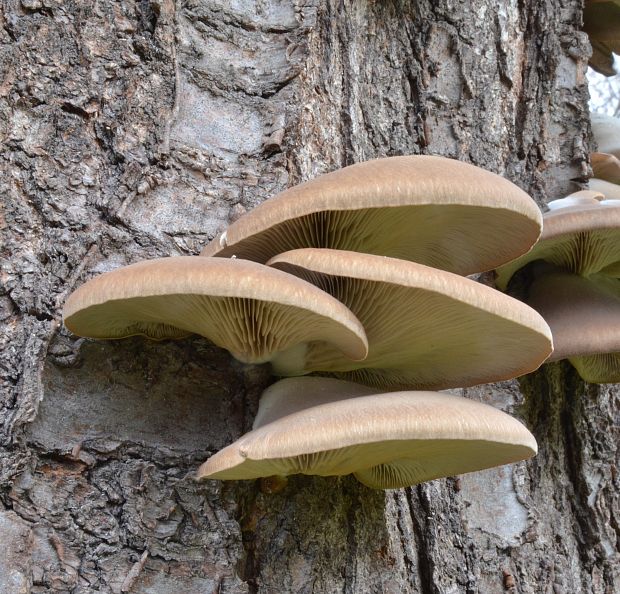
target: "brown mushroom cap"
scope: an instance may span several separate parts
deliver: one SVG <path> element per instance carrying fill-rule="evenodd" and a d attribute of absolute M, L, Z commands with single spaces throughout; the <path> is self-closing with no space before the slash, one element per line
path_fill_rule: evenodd
<path fill-rule="evenodd" d="M 554 340 L 554 352 L 549 360 L 558 360 L 568 358 L 584 380 L 594 383 L 608 383 L 620 381 L 620 280 L 599 275 L 592 275 L 586 278 L 559 270 L 547 270 L 539 274 L 528 290 L 527 303 L 536 309 L 545 319 L 551 328 Z"/>
<path fill-rule="evenodd" d="M 310 352 L 319 354 L 323 346 L 341 352 L 344 357 L 359 359 L 366 357 L 367 344 L 364 330 L 359 321 L 343 304 L 308 283 L 276 270 L 256 263 L 233 259 L 209 259 L 196 256 L 167 258 L 145 261 L 118 269 L 90 280 L 70 295 L 64 307 L 64 322 L 68 329 L 81 336 L 107 339 L 141 335 L 156 339 L 177 338 L 196 333 L 208 338 L 241 361 L 256 363 L 271 361 L 275 369 L 287 373 L 301 373 L 309 361 Z"/>
<path fill-rule="evenodd" d="M 616 184 L 620 184 L 620 160 L 614 155 L 606 153 L 593 153 L 591 156 L 591 161 L 593 172 L 593 177 L 607 181 Z"/>
<path fill-rule="evenodd" d="M 591 190 L 580 190 L 582 191 L 575 192 L 561 199 L 557 199 L 547 203 L 548 210 L 557 210 L 563 208 L 578 208 L 587 205 L 595 205 L 605 198 L 603 194 L 599 192 Z"/>
<path fill-rule="evenodd" d="M 440 389 L 468 386 L 516 377 L 537 368 L 552 351 L 550 329 L 536 312 L 518 301 L 464 277 L 411 262 L 354 252 L 309 248 L 280 254 L 269 261 L 269 265 L 310 281 L 335 297 L 355 313 L 366 330 L 369 347 L 368 357 L 362 362 L 347 360 L 337 353 L 325 354 L 317 371 L 331 372 L 337 377 L 384 389 Z"/>
<path fill-rule="evenodd" d="M 543 260 L 573 273 L 585 276 L 597 273 L 614 275 L 620 261 L 620 205 L 612 201 L 602 201 L 596 204 L 586 204 L 572 208 L 563 208 L 545 213 L 543 233 L 540 240 L 532 250 L 520 258 L 498 269 L 496 283 L 500 289 L 505 290 L 514 273 L 529 263 L 538 260 Z"/>
<path fill-rule="evenodd" d="M 308 407 L 260 426 L 208 459 L 199 469 L 197 479 L 250 479 L 278 474 L 284 476 L 298 473 L 324 476 L 354 474 L 359 481 L 372 488 L 399 488 L 442 477 L 484 469 L 529 458 L 537 452 L 536 440 L 521 423 L 496 408 L 458 396 L 429 392 L 398 392 L 341 399 L 336 395 L 335 400 Z"/>
<path fill-rule="evenodd" d="M 437 156 L 408 156 L 379 159 L 350 166 L 289 189 L 266 201 L 237 221 L 205 247 L 201 255 L 226 257 L 233 256 L 263 262 L 279 253 L 302 247 L 321 247 L 356 251 L 410 260 L 465 275 L 486 270 L 513 259 L 530 249 L 540 235 L 541 215 L 536 204 L 524 191 L 500 176 L 465 163 Z"/>

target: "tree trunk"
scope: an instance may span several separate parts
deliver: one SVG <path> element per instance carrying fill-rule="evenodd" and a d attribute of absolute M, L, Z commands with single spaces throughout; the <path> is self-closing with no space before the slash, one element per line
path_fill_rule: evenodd
<path fill-rule="evenodd" d="M 549 365 L 523 380 L 463 390 L 466 396 L 487 401 L 525 420 L 540 442 L 540 454 L 531 462 L 387 492 L 369 490 L 351 478 L 292 477 L 284 490 L 271 494 L 267 482 L 193 482 L 198 463 L 249 430 L 261 391 L 272 381 L 267 368 L 241 365 L 202 338 L 156 344 L 139 338 L 106 343 L 77 339 L 61 326 L 60 311 L 67 294 L 92 275 L 143 259 L 194 253 L 231 221 L 283 188 L 342 166 L 380 156 L 425 153 L 454 157 L 505 175 L 543 203 L 577 188 L 588 172 L 589 130 L 585 73 L 590 44 L 580 31 L 581 7 L 577 0 L 322 0 L 95 0 L 3 0 L 1 19 L 0 131 L 2 159 L 0 354 L 0 594 L 8 593 L 363 593 L 620 593 L 619 389 L 584 385 L 567 363 Z"/>

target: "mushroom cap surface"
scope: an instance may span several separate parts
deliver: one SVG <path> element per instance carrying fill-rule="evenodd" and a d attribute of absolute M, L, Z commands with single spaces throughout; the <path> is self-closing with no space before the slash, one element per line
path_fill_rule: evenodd
<path fill-rule="evenodd" d="M 598 152 L 590 155 L 593 172 L 593 177 L 607 181 L 616 184 L 620 184 L 620 161 L 616 156 L 611 154 Z"/>
<path fill-rule="evenodd" d="M 346 167 L 289 189 L 266 201 L 236 221 L 205 247 L 201 255 L 226 257 L 233 256 L 264 262 L 278 253 L 305 247 L 320 247 L 355 251 L 410 260 L 464 275 L 491 269 L 524 253 L 536 242 L 541 230 L 541 214 L 535 202 L 522 190 L 504 178 L 469 164 L 442 157 L 420 155 L 378 159 Z"/>
<path fill-rule="evenodd" d="M 592 275 L 586 278 L 559 270 L 539 274 L 529 288 L 527 302 L 543 316 L 550 326 L 554 341 L 554 352 L 549 360 L 568 359 L 584 380 L 593 383 L 610 383 L 620 381 L 620 279 L 599 275 Z"/>
<path fill-rule="evenodd" d="M 591 113 L 590 115 L 593 135 L 598 146 L 598 152 L 611 154 L 620 159 L 620 119 L 600 113 Z"/>
<path fill-rule="evenodd" d="M 585 204 L 569 208 L 562 208 L 545 213 L 543 232 L 539 241 L 529 253 L 497 270 L 496 284 L 500 289 L 505 290 L 515 272 L 533 261 L 542 260 L 573 273 L 585 276 L 598 273 L 616 276 L 620 259 L 620 205 L 613 201 L 602 201 L 595 204 Z"/>
<path fill-rule="evenodd" d="M 548 356 L 553 348 L 548 326 L 536 312 L 519 301 L 470 279 L 415 263 L 384 257 L 338 250 L 307 248 L 281 254 L 268 261 L 270 265 L 311 282 L 335 297 L 353 311 L 365 328 L 369 347 L 368 357 L 362 362 L 348 361 L 336 352 L 323 356 L 322 366 L 311 370 L 331 373 L 337 377 L 382 389 L 442 389 L 468 386 L 512 378 L 536 369 Z"/>
<path fill-rule="evenodd" d="M 529 458 L 537 452 L 536 441 L 529 431 L 517 420 L 491 406 L 458 396 L 429 392 L 393 392 L 324 402 L 276 419 L 251 431 L 207 460 L 199 469 L 197 478 L 250 479 L 273 475 L 307 474 L 324 476 L 354 474 L 359 481 L 372 488 L 400 488 L 441 477 L 484 469 Z"/>
<path fill-rule="evenodd" d="M 244 362 L 260 363 L 268 361 L 289 371 L 290 366 L 304 368 L 309 345 L 318 353 L 324 345 L 339 351 L 346 357 L 360 359 L 366 356 L 367 344 L 364 330 L 359 321 L 344 305 L 307 282 L 260 264 L 234 259 L 209 259 L 195 256 L 156 259 L 129 265 L 93 278 L 73 292 L 67 300 L 63 314 L 65 326 L 77 335 L 110 340 L 140 334 L 154 339 L 179 338 L 194 332 L 206 337 Z"/>

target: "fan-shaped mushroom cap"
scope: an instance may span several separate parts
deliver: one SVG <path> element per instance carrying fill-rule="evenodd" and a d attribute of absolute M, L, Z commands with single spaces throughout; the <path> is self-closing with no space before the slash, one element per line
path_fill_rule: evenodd
<path fill-rule="evenodd" d="M 600 152 L 591 154 L 591 161 L 593 172 L 593 177 L 607 181 L 616 184 L 620 184 L 620 161 L 615 155 Z"/>
<path fill-rule="evenodd" d="M 466 386 L 512 378 L 537 368 L 550 354 L 552 346 L 549 328 L 536 312 L 518 301 L 464 277 L 411 262 L 347 251 L 309 248 L 291 251 L 272 258 L 268 264 L 312 282 L 344 303 L 360 320 L 366 331 L 369 347 L 368 357 L 362 362 L 351 362 L 335 352 L 331 357 L 324 357 L 325 366 L 313 370 L 333 373 L 338 377 L 384 389 L 441 389 Z"/>
<path fill-rule="evenodd" d="M 558 360 L 568 358 L 584 380 L 594 383 L 610 383 L 620 381 L 620 280 L 599 275 L 592 275 L 587 278 L 557 270 L 553 271 L 546 270 L 544 274 L 538 274 L 536 279 L 529 288 L 527 303 L 536 309 L 547 321 L 552 331 L 555 350 L 549 360 Z"/>
<path fill-rule="evenodd" d="M 595 204 L 586 204 L 572 208 L 563 208 L 545 213 L 543 233 L 540 240 L 529 253 L 497 270 L 496 284 L 500 289 L 505 290 L 514 273 L 529 263 L 538 260 L 544 260 L 568 271 L 585 276 L 596 273 L 615 275 L 620 261 L 620 206 L 612 201 L 602 201 Z"/>
<path fill-rule="evenodd" d="M 620 119 L 600 113 L 590 113 L 593 135 L 598 146 L 598 152 L 612 154 L 620 159 Z"/>
<path fill-rule="evenodd" d="M 526 193 L 504 178 L 466 163 L 435 156 L 405 156 L 380 159 L 353 165 L 291 188 L 268 200 L 234 223 L 205 247 L 201 255 L 226 257 L 233 256 L 263 262 L 279 253 L 302 247 L 321 247 L 357 251 L 409 260 L 461 274 L 481 272 L 513 259 L 530 249 L 540 235 L 541 215 L 536 204 Z"/>
<path fill-rule="evenodd" d="M 339 351 L 346 357 L 363 359 L 368 351 L 365 333 L 359 321 L 346 307 L 330 296 L 308 283 L 276 270 L 256 263 L 233 259 L 209 259 L 196 256 L 167 258 L 145 261 L 118 269 L 90 280 L 69 296 L 64 309 L 64 322 L 68 329 L 78 335 L 106 339 L 142 335 L 156 339 L 177 338 L 196 333 L 206 337 L 241 361 L 256 363 L 271 361 L 277 371 L 284 373 L 301 373 L 307 364 L 312 363 L 310 350 L 319 358 L 322 347 Z"/>
<path fill-rule="evenodd" d="M 537 452 L 536 440 L 521 423 L 495 408 L 475 401 L 452 395 L 428 392 L 398 392 L 357 397 L 321 403 L 273 420 L 255 429 L 213 456 L 200 467 L 196 478 L 250 479 L 277 474 L 285 476 L 298 473 L 324 476 L 354 474 L 359 481 L 372 488 L 398 488 L 441 477 L 484 469 L 529 458 Z"/>

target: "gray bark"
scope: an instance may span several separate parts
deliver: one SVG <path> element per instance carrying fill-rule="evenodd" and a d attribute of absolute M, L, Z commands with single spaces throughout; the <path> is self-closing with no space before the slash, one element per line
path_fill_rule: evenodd
<path fill-rule="evenodd" d="M 241 365 L 201 338 L 157 344 L 138 339 L 105 343 L 77 339 L 61 327 L 60 311 L 67 294 L 92 275 L 145 258 L 194 253 L 229 222 L 285 187 L 344 165 L 384 155 L 427 153 L 456 157 L 505 175 L 543 203 L 578 187 L 588 171 L 589 132 L 585 75 L 589 46 L 581 27 L 581 5 L 575 0 L 417 0 L 185 0 L 97 0 L 4 0 L 0 21 L 1 254 L 0 353 L 0 593 L 206 593 L 495 593 L 620 592 L 619 393 L 615 386 L 586 386 L 566 363 L 550 365 L 525 379 L 461 391 L 522 417 L 536 434 L 541 452 L 530 462 L 385 493 L 368 490 L 351 478 L 293 477 L 284 490 L 272 494 L 266 482 L 195 483 L 191 476 L 200 462 L 250 428 L 261 390 L 272 381 L 267 368 Z"/>

